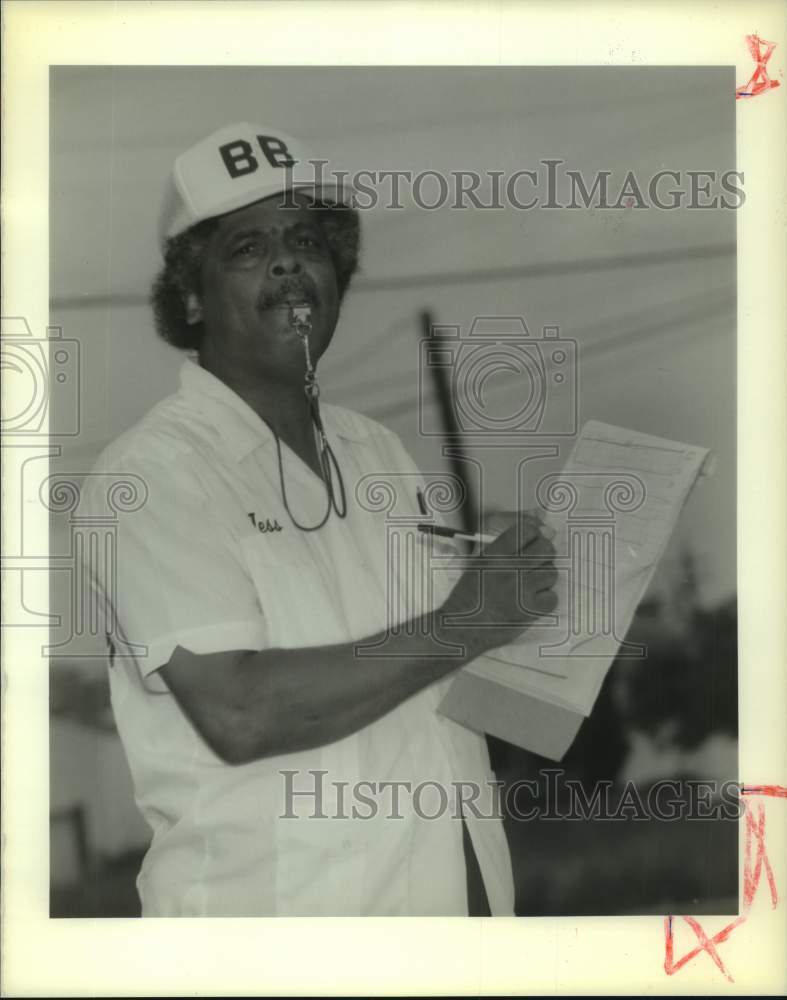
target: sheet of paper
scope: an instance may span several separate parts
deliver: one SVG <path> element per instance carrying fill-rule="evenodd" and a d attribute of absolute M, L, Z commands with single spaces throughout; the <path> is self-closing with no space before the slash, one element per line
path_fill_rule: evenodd
<path fill-rule="evenodd" d="M 588 713 L 664 551 L 692 486 L 710 461 L 707 449 L 659 438 L 592 420 L 585 425 L 561 473 L 543 480 L 536 496 L 547 512 L 546 521 L 555 531 L 558 605 L 554 621 L 527 631 L 522 639 L 479 658 L 466 669 L 502 683 Z M 639 649 L 627 644 L 623 651 L 627 655 L 642 655 Z"/>

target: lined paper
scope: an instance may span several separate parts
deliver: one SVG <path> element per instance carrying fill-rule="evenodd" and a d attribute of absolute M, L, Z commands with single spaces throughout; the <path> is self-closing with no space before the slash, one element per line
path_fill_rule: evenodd
<path fill-rule="evenodd" d="M 463 669 L 540 698 L 588 714 L 661 558 L 689 494 L 699 476 L 710 469 L 709 450 L 593 421 L 585 425 L 561 473 L 546 483 L 540 501 L 574 490 L 576 502 L 566 511 L 547 511 L 545 522 L 555 530 L 558 605 L 554 622 L 529 629 L 518 641 L 482 656 Z M 629 644 L 621 651 L 627 655 L 641 655 L 641 650 Z"/>

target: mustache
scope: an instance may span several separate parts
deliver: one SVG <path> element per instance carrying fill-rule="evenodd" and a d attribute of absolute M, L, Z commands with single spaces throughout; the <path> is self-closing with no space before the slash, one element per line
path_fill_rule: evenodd
<path fill-rule="evenodd" d="M 298 279 L 291 278 L 285 279 L 274 289 L 261 293 L 257 303 L 257 309 L 261 311 L 289 304 L 296 301 L 306 303 L 313 306 L 320 306 L 320 299 L 316 287 L 308 278 L 303 277 Z"/>

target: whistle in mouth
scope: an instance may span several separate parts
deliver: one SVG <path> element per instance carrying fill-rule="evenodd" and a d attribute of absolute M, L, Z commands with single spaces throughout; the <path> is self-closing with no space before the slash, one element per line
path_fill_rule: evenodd
<path fill-rule="evenodd" d="M 302 335 L 308 332 L 311 324 L 311 306 L 307 304 L 299 304 L 290 306 L 290 316 L 292 324 L 295 328 L 297 333 Z"/>

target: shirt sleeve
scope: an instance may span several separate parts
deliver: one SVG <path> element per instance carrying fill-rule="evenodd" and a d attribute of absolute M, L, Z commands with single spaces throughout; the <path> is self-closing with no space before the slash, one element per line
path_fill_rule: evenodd
<path fill-rule="evenodd" d="M 94 545 L 85 545 L 86 572 L 103 613 L 104 627 L 115 656 L 133 656 L 146 687 L 152 690 L 168 690 L 157 670 L 168 662 L 177 645 L 201 654 L 238 649 L 259 650 L 266 645 L 266 624 L 255 588 L 243 558 L 239 544 L 222 521 L 221 512 L 210 509 L 204 489 L 182 460 L 171 462 L 153 459 L 126 458 L 116 463 L 118 482 L 132 481 L 141 501 L 113 515 L 108 522 L 103 508 L 112 474 L 100 469 L 85 479 L 79 513 L 97 525 L 104 514 L 103 532 L 115 535 L 113 545 L 101 549 Z M 98 550 L 106 552 L 102 558 L 95 557 Z"/>

